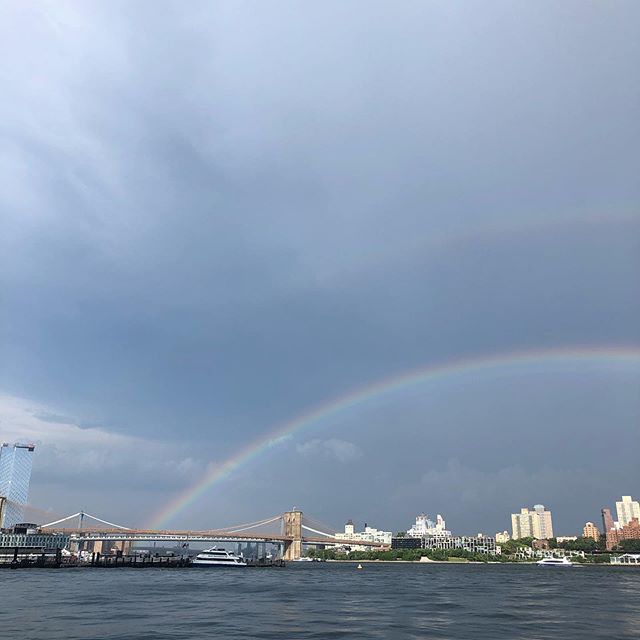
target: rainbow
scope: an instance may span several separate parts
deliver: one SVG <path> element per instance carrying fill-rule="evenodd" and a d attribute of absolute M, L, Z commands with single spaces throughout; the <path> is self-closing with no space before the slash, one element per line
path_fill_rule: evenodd
<path fill-rule="evenodd" d="M 513 374 L 515 369 L 535 365 L 543 366 L 545 371 L 551 366 L 559 365 L 570 368 L 571 372 L 582 373 L 587 366 L 594 365 L 600 369 L 607 365 L 631 365 L 640 369 L 640 346 L 580 346 L 575 347 L 509 352 L 428 364 L 351 390 L 296 417 L 250 443 L 223 462 L 206 473 L 192 486 L 183 491 L 174 498 L 152 519 L 149 528 L 156 529 L 162 528 L 178 514 L 197 500 L 208 490 L 226 478 L 236 470 L 252 461 L 270 448 L 290 438 L 296 433 L 379 397 L 416 385 L 451 377 L 481 373 Z"/>

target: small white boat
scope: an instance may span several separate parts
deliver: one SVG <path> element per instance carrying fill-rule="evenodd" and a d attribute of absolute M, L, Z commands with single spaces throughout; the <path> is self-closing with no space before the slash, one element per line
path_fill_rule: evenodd
<path fill-rule="evenodd" d="M 560 558 L 552 557 L 547 557 L 536 562 L 540 566 L 560 566 L 562 567 L 573 566 L 573 564 L 568 558 L 564 557 Z"/>
<path fill-rule="evenodd" d="M 193 561 L 193 566 L 200 567 L 246 567 L 248 562 L 242 557 L 234 554 L 223 549 L 218 549 L 214 547 L 198 554 Z"/>

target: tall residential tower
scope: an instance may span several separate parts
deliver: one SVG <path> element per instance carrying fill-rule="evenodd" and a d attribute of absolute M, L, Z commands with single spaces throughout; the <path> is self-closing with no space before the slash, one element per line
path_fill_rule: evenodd
<path fill-rule="evenodd" d="M 32 459 L 35 446 L 31 444 L 17 444 L 11 445 L 4 443 L 0 448 L 0 495 L 6 498 L 6 501 L 0 527 L 9 529 L 24 519 L 24 508 L 28 501 L 28 497 L 32 466 Z"/>
<path fill-rule="evenodd" d="M 513 539 L 518 539 L 528 537 L 532 537 L 536 539 L 547 539 L 553 537 L 552 517 L 550 511 L 544 509 L 544 505 L 534 505 L 533 511 L 528 508 L 522 508 L 519 514 L 512 514 L 512 535 Z"/>
<path fill-rule="evenodd" d="M 633 500 L 631 496 L 622 496 L 621 501 L 616 501 L 616 509 L 619 526 L 622 527 L 626 526 L 632 519 L 636 518 L 640 520 L 640 505 L 638 501 Z"/>
<path fill-rule="evenodd" d="M 615 525 L 610 509 L 604 506 L 601 511 L 604 531 L 605 535 L 611 530 L 614 529 Z"/>

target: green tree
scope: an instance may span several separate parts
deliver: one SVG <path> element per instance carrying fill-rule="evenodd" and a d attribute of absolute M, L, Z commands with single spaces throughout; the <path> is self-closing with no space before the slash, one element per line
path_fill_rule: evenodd
<path fill-rule="evenodd" d="M 623 540 L 618 544 L 619 549 L 627 553 L 640 553 L 640 539 L 629 539 L 627 540 Z"/>
<path fill-rule="evenodd" d="M 579 537 L 574 541 L 568 541 L 564 542 L 559 545 L 562 548 L 566 550 L 573 551 L 593 552 L 597 547 L 597 542 L 593 538 L 589 537 Z"/>
<path fill-rule="evenodd" d="M 533 540 L 533 538 L 529 537 L 527 538 L 517 539 L 513 539 L 501 544 L 502 553 L 508 556 L 513 555 L 519 550 L 523 548 L 530 548 Z"/>

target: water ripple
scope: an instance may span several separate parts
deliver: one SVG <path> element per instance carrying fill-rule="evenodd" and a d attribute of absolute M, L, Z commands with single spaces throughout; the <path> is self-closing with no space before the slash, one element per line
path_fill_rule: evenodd
<path fill-rule="evenodd" d="M 28 638 L 32 640 L 196 640 L 213 638 L 238 639 L 344 639 L 496 640 L 500 638 L 535 640 L 629 639 L 640 638 L 640 570 L 603 567 L 556 570 L 532 566 L 367 564 L 364 571 L 356 571 L 352 564 L 294 564 L 283 570 L 252 570 L 214 571 L 138 569 L 88 570 L 39 570 L 5 571 L 0 577 L 0 638 Z"/>

